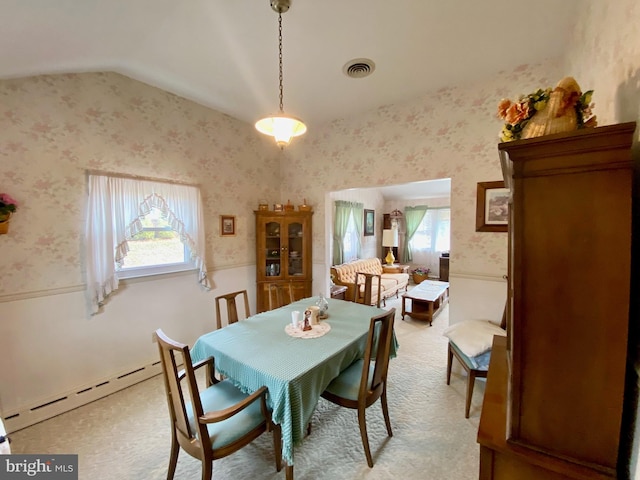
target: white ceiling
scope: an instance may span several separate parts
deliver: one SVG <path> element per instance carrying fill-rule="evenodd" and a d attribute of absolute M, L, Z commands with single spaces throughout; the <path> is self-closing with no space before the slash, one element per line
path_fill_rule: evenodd
<path fill-rule="evenodd" d="M 437 88 L 479 80 L 524 63 L 540 62 L 562 55 L 581 0 L 292 0 L 291 10 L 283 15 L 284 37 L 284 111 L 302 118 L 312 128 L 319 123 L 360 113 L 379 106 L 408 99 Z M 112 70 L 161 88 L 251 123 L 260 117 L 278 111 L 277 14 L 270 9 L 269 0 L 0 0 L 0 79 L 41 74 Z M 368 57 L 377 64 L 374 74 L 364 79 L 347 78 L 342 72 L 343 65 L 352 58 Z"/>

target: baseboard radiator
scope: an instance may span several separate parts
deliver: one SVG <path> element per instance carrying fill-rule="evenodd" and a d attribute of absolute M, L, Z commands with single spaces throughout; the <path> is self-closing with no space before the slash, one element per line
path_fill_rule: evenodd
<path fill-rule="evenodd" d="M 36 404 L 13 411 L 2 412 L 5 428 L 8 434 L 61 414 L 109 395 L 161 373 L 162 369 L 161 362 L 157 361 L 129 371 L 123 372 L 97 382 L 79 387 L 68 392 L 56 395 L 38 402 Z"/>

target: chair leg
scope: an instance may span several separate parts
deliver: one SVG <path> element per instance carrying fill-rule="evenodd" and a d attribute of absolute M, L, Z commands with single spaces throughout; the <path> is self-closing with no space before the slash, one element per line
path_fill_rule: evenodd
<path fill-rule="evenodd" d="M 447 371 L 446 384 L 450 386 L 450 380 L 452 368 L 453 351 L 449 343 L 448 348 L 448 352 Z"/>
<path fill-rule="evenodd" d="M 466 399 L 465 412 L 465 418 L 469 418 L 469 414 L 470 408 L 473 392 L 475 381 L 476 375 L 471 369 L 468 373 L 468 379 Z"/>
<path fill-rule="evenodd" d="M 358 419 L 362 441 L 368 465 L 371 469 L 373 467 L 373 463 L 369 445 L 366 424 L 365 407 L 360 407 L 362 408 L 358 408 Z"/>
<path fill-rule="evenodd" d="M 204 459 L 202 462 L 202 480 L 211 480 L 212 476 L 212 463 L 213 463 L 211 459 Z"/>
<path fill-rule="evenodd" d="M 169 466 L 167 476 L 167 480 L 173 480 L 177 463 L 180 447 L 177 441 L 175 430 L 172 433 L 172 437 Z"/>
<path fill-rule="evenodd" d="M 273 438 L 275 458 L 276 462 L 276 466 L 277 472 L 280 472 L 282 468 L 282 448 L 281 429 L 280 425 L 275 424 L 271 423 L 271 427 Z"/>
<path fill-rule="evenodd" d="M 388 409 L 387 399 L 386 394 L 386 384 L 385 387 L 381 396 L 381 404 L 384 418 L 389 438 L 393 436 Z"/>

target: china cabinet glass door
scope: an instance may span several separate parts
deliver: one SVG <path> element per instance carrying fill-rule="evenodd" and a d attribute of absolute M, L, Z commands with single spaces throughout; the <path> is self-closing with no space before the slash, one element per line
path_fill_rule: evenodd
<path fill-rule="evenodd" d="M 281 274 L 281 261 L 283 249 L 281 238 L 281 226 L 280 222 L 273 221 L 266 224 L 265 233 L 266 238 L 264 243 L 266 251 L 264 256 L 265 260 L 265 276 L 270 277 L 279 277 Z"/>
<path fill-rule="evenodd" d="M 304 238 L 303 224 L 300 222 L 292 222 L 288 224 L 287 234 L 288 240 L 288 276 L 292 277 L 304 275 L 304 264 L 303 260 L 305 257 L 303 237 Z"/>

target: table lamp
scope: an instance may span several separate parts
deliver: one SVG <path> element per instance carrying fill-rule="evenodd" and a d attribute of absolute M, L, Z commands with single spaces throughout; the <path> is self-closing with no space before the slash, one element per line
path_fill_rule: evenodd
<path fill-rule="evenodd" d="M 382 237 L 382 247 L 389 247 L 388 253 L 385 260 L 389 266 L 394 264 L 395 258 L 393 254 L 392 247 L 398 247 L 398 233 L 397 229 L 384 229 Z"/>

